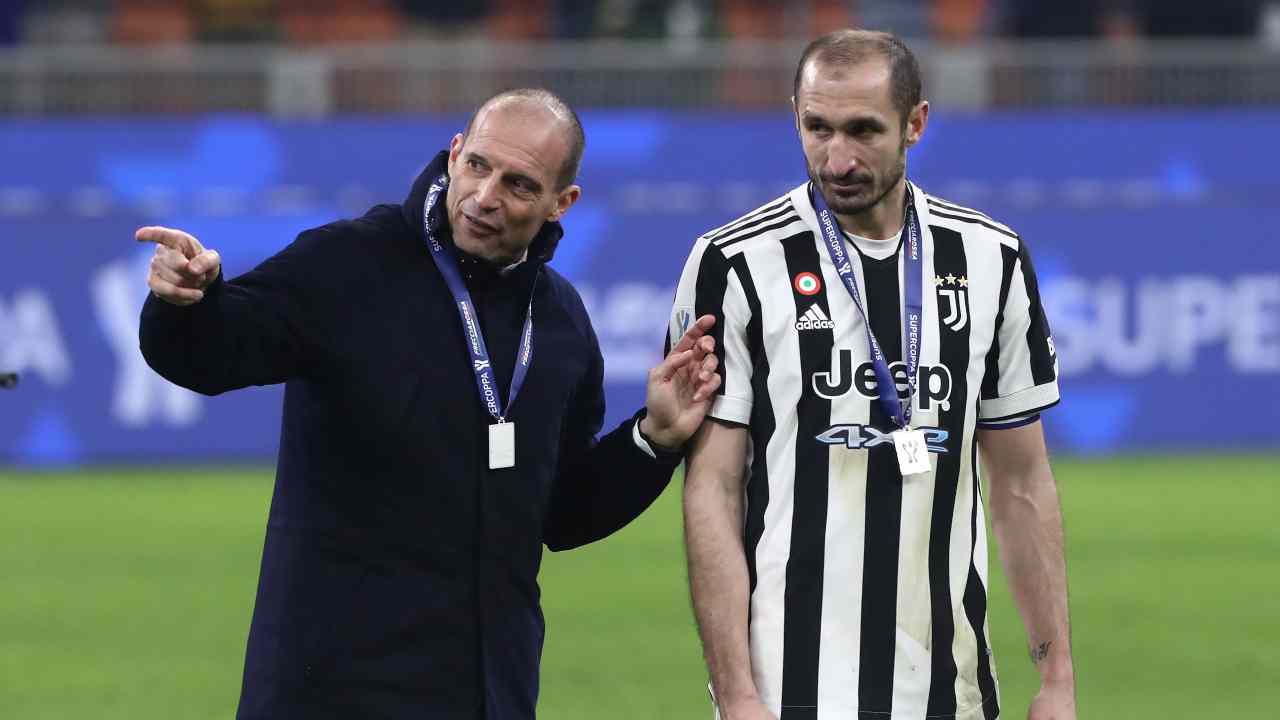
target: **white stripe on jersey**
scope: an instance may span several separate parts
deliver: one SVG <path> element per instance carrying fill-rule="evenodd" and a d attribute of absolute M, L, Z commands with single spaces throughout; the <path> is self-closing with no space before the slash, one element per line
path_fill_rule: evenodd
<path fill-rule="evenodd" d="M 711 416 L 749 426 L 752 454 L 746 497 L 746 553 L 752 585 L 749 628 L 753 674 L 760 694 L 780 719 L 815 718 L 995 718 L 998 701 L 986 621 L 987 542 L 974 455 L 974 434 L 978 421 L 1033 414 L 1057 401 L 1056 368 L 1025 246 L 1011 229 L 976 211 L 933 198 L 916 188 L 916 207 L 924 233 L 925 280 L 923 344 L 913 424 L 931 434 L 933 472 L 903 481 L 884 435 L 890 429 L 877 405 L 864 324 L 822 245 L 806 185 L 698 239 L 682 275 L 672 319 L 713 312 L 724 320 L 716 332 L 724 382 Z M 870 261 L 852 249 L 855 275 L 877 334 L 889 332 L 875 318 L 901 318 L 902 286 L 900 255 Z"/>
<path fill-rule="evenodd" d="M 796 471 L 797 415 L 793 412 L 780 412 L 778 408 L 795 408 L 803 391 L 798 377 L 772 368 L 799 368 L 799 346 L 790 344 L 779 348 L 768 357 L 771 366 L 766 385 L 775 417 L 775 430 L 768 438 L 759 438 L 752 432 L 752 445 L 757 448 L 763 439 L 767 469 L 762 478 L 755 473 L 748 478 L 748 497 L 753 483 L 767 482 L 769 502 L 763 507 L 763 530 L 754 551 L 748 546 L 749 560 L 756 567 L 757 579 L 751 599 L 761 611 L 751 613 L 749 630 L 753 675 L 761 698 L 777 712 L 782 693 L 785 617 L 781 611 L 787 590 L 787 569 L 793 525 L 793 480 Z M 752 264 L 751 273 L 758 287 L 790 283 L 784 262 Z M 792 308 L 760 303 L 761 325 L 766 328 L 782 325 L 795 316 Z M 783 235 L 778 233 L 768 241 L 761 241 L 752 253 L 777 246 Z"/>
<path fill-rule="evenodd" d="M 1008 226 L 993 219 L 984 213 L 934 197 L 928 196 L 926 201 L 934 218 L 938 220 L 947 219 L 958 219 L 968 222 L 976 222 L 1005 235 L 1016 242 L 1019 235 Z"/>
<path fill-rule="evenodd" d="M 787 207 L 788 198 L 785 197 L 773 200 L 761 206 L 741 217 L 705 233 L 703 237 L 710 239 L 715 239 L 734 229 L 752 225 L 757 223 L 761 217 L 771 214 L 782 208 Z"/>

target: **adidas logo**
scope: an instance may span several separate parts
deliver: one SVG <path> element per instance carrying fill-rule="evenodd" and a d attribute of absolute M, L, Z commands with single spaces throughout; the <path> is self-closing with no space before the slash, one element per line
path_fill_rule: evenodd
<path fill-rule="evenodd" d="M 811 330 L 834 329 L 834 322 L 829 319 L 822 310 L 819 305 L 815 303 L 807 310 L 795 324 L 796 330 Z"/>

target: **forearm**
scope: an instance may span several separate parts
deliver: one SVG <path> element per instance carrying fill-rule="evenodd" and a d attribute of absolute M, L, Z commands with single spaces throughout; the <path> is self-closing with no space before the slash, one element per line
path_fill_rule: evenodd
<path fill-rule="evenodd" d="M 139 342 L 142 355 L 152 369 L 170 382 L 204 394 L 213 395 L 233 388 L 219 376 L 224 374 L 230 349 L 221 348 L 224 332 L 221 314 L 221 279 L 207 290 L 202 302 L 183 307 L 173 305 L 153 294 L 149 295 L 143 307 L 139 328 Z"/>
<path fill-rule="evenodd" d="M 654 459 L 636 445 L 633 436 L 633 420 L 627 420 L 596 443 L 574 449 L 563 449 L 555 490 L 544 533 L 547 546 L 553 550 L 563 550 L 587 544 L 608 536 L 625 526 L 645 511 L 665 491 L 679 460 Z"/>
<path fill-rule="evenodd" d="M 686 546 L 692 603 L 714 692 L 721 706 L 740 700 L 756 698 L 758 694 L 751 671 L 748 624 L 749 582 L 743 539 L 741 493 L 712 478 L 706 478 L 691 466 L 684 493 Z"/>
<path fill-rule="evenodd" d="M 1021 471 L 1024 476 L 1003 478 L 991 491 L 992 526 L 997 539 L 1001 557 L 1014 599 L 1026 628 L 1032 661 L 1036 664 L 1043 683 L 1074 687 L 1074 676 L 1072 664 L 1062 515 L 1057 490 L 1048 463 Z"/>
<path fill-rule="evenodd" d="M 285 325 L 272 315 L 273 310 L 254 306 L 247 294 L 220 278 L 207 288 L 203 301 L 184 307 L 174 306 L 153 295 L 148 297 L 141 315 L 139 338 L 141 351 L 148 364 L 159 374 L 174 383 L 192 390 L 210 395 L 248 386 L 275 383 L 288 379 L 299 355 Z"/>

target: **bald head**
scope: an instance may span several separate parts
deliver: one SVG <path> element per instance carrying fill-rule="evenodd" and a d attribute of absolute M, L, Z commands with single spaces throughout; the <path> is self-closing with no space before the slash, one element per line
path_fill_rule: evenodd
<path fill-rule="evenodd" d="M 469 137 L 473 129 L 487 113 L 497 112 L 516 114 L 531 122 L 556 124 L 564 142 L 565 154 L 556 176 L 556 189 L 561 190 L 573 183 L 578 173 L 585 144 L 585 137 L 580 120 L 571 107 L 560 97 L 548 90 L 540 88 L 520 88 L 503 92 L 485 101 L 470 118 L 463 133 L 464 138 Z"/>

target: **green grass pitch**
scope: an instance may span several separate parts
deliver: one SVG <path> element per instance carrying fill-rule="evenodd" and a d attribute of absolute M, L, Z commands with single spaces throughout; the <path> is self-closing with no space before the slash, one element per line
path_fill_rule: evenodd
<path fill-rule="evenodd" d="M 234 710 L 271 486 L 269 470 L 171 469 L 0 474 L 0 717 L 18 720 L 229 718 Z M 1081 718 L 1276 718 L 1280 692 L 1280 455 L 1218 455 L 1056 461 L 1066 514 L 1075 650 Z M 540 716 L 551 719 L 710 718 L 705 677 L 685 587 L 677 482 L 651 510 L 620 534 L 586 549 L 546 556 L 541 582 L 548 625 Z M 1037 682 L 998 562 L 992 559 L 991 626 L 1006 719 L 1023 718 Z"/>

